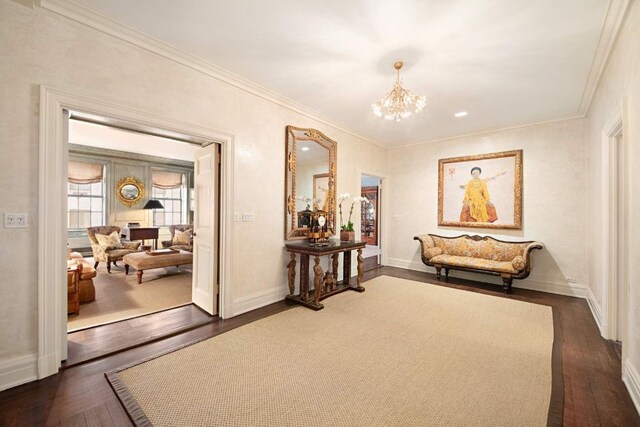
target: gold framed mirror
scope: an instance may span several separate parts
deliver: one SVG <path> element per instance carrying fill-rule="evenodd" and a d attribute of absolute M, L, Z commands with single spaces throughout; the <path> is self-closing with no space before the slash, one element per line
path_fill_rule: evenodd
<path fill-rule="evenodd" d="M 336 232 L 336 199 L 337 177 L 337 143 L 315 129 L 302 128 L 286 126 L 285 151 L 285 239 L 291 240 L 308 238 L 310 213 L 317 210 L 322 210 L 327 212 L 326 218 L 329 231 L 333 236 Z"/>
<path fill-rule="evenodd" d="M 117 184 L 116 189 L 116 195 L 122 204 L 130 208 L 138 202 L 144 197 L 144 184 L 132 176 L 121 179 Z"/>

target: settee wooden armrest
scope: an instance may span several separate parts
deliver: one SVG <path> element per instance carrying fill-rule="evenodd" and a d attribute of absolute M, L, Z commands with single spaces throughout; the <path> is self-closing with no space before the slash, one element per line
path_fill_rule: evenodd
<path fill-rule="evenodd" d="M 500 276 L 503 281 L 503 290 L 510 293 L 513 279 L 523 279 L 529 276 L 533 266 L 531 254 L 533 250 L 540 250 L 545 247 L 541 242 L 531 241 L 512 242 L 500 240 L 487 236 L 477 236 L 464 235 L 449 237 L 432 234 L 424 234 L 413 238 L 421 242 L 421 258 L 424 264 L 435 268 L 437 279 L 441 280 L 441 270 L 444 269 L 447 280 L 450 269 L 460 270 Z"/>

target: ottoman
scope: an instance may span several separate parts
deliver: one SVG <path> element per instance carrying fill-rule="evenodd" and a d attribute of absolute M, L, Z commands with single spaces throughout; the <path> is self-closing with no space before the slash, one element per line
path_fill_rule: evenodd
<path fill-rule="evenodd" d="M 179 253 L 175 253 L 159 255 L 150 255 L 144 252 L 137 252 L 128 254 L 124 256 L 123 260 L 125 264 L 125 274 L 128 274 L 130 266 L 137 270 L 137 276 L 138 284 L 142 284 L 142 276 L 144 270 L 174 266 L 178 267 L 180 265 L 192 264 L 193 260 L 193 253 L 185 251 L 180 251 Z"/>

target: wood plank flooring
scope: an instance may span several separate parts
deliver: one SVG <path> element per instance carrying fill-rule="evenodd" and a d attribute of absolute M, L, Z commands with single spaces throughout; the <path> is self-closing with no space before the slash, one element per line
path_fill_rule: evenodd
<path fill-rule="evenodd" d="M 215 321 L 217 317 L 211 316 L 192 304 L 185 306 L 117 322 L 68 334 L 68 357 L 64 367 L 69 367 L 132 347 L 167 337 L 202 325 L 209 322 Z"/>
<path fill-rule="evenodd" d="M 434 275 L 388 267 L 382 267 L 365 273 L 366 280 L 382 275 L 388 275 L 508 298 L 555 306 L 560 314 L 563 332 L 564 426 L 640 426 L 640 419 L 620 378 L 620 362 L 611 343 L 601 338 L 585 300 L 519 289 L 515 289 L 513 295 L 503 296 L 500 287 L 450 277 L 449 282 L 438 282 Z M 103 374 L 108 371 L 199 339 L 214 336 L 250 322 L 292 308 L 283 301 L 228 320 L 217 319 L 200 327 L 90 362 L 66 369 L 55 376 L 8 390 L 0 393 L 0 426 L 74 425 L 81 426 L 126 426 L 131 425 Z"/>
<path fill-rule="evenodd" d="M 379 257 L 378 256 L 374 256 L 372 257 L 368 257 L 363 259 L 363 271 L 367 272 L 375 269 L 380 267 L 380 265 L 378 261 Z"/>

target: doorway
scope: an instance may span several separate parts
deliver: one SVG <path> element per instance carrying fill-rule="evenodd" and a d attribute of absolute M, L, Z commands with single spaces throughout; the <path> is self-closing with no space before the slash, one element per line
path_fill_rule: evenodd
<path fill-rule="evenodd" d="M 627 145 L 623 129 L 624 105 L 622 103 L 617 113 L 607 124 L 603 130 L 603 154 L 602 158 L 603 180 L 603 195 L 604 243 L 603 247 L 605 264 L 604 271 L 605 282 L 607 286 L 606 293 L 606 327 L 603 333 L 605 337 L 616 342 L 618 347 L 621 346 L 621 361 L 625 360 L 627 352 L 625 347 L 627 331 L 628 297 L 629 293 L 628 256 L 628 243 L 627 232 L 629 219 L 628 214 L 628 174 Z"/>
<path fill-rule="evenodd" d="M 142 132 L 155 133 L 159 136 L 177 139 L 203 146 L 220 147 L 220 164 L 214 164 L 216 156 L 212 154 L 207 160 L 200 159 L 199 163 L 203 165 L 210 160 L 210 169 L 220 171 L 210 175 L 219 178 L 220 203 L 211 210 L 217 212 L 218 223 L 215 228 L 219 247 L 211 253 L 219 254 L 219 263 L 216 271 L 209 273 L 208 278 L 219 278 L 219 283 L 209 283 L 198 288 L 211 294 L 211 307 L 219 306 L 220 317 L 232 316 L 232 297 L 228 288 L 232 280 L 231 258 L 224 254 L 232 252 L 233 198 L 233 138 L 229 135 L 116 103 L 41 86 L 39 206 L 38 279 L 39 302 L 38 340 L 38 379 L 57 373 L 63 360 L 67 359 L 67 335 L 66 330 L 67 308 L 67 226 L 61 227 L 68 215 L 66 198 L 68 192 L 67 169 L 68 162 L 67 139 L 69 111 L 81 112 L 89 118 L 106 118 L 104 124 Z"/>
<path fill-rule="evenodd" d="M 361 205 L 360 240 L 366 242 L 366 246 L 363 251 L 364 265 L 364 271 L 368 271 L 377 268 L 381 266 L 382 251 L 381 238 L 381 215 L 382 211 L 381 206 L 382 178 L 376 176 L 365 174 L 361 174 L 361 196 L 368 200 Z"/>
<path fill-rule="evenodd" d="M 68 333 L 116 322 L 120 322 L 192 303 L 193 273 L 193 233 L 195 200 L 194 183 L 194 159 L 201 145 L 100 124 L 84 119 L 82 115 L 71 112 L 68 127 L 68 174 L 67 217 L 64 225 L 67 229 L 68 263 L 72 266 L 82 265 L 77 295 L 73 293 L 68 298 L 80 300 L 69 305 L 67 321 Z M 175 265 L 162 265 L 148 269 L 126 263 L 130 257 L 147 258 L 146 252 L 154 253 L 174 251 Z M 112 241 L 113 247 L 104 245 L 107 235 Z"/>

